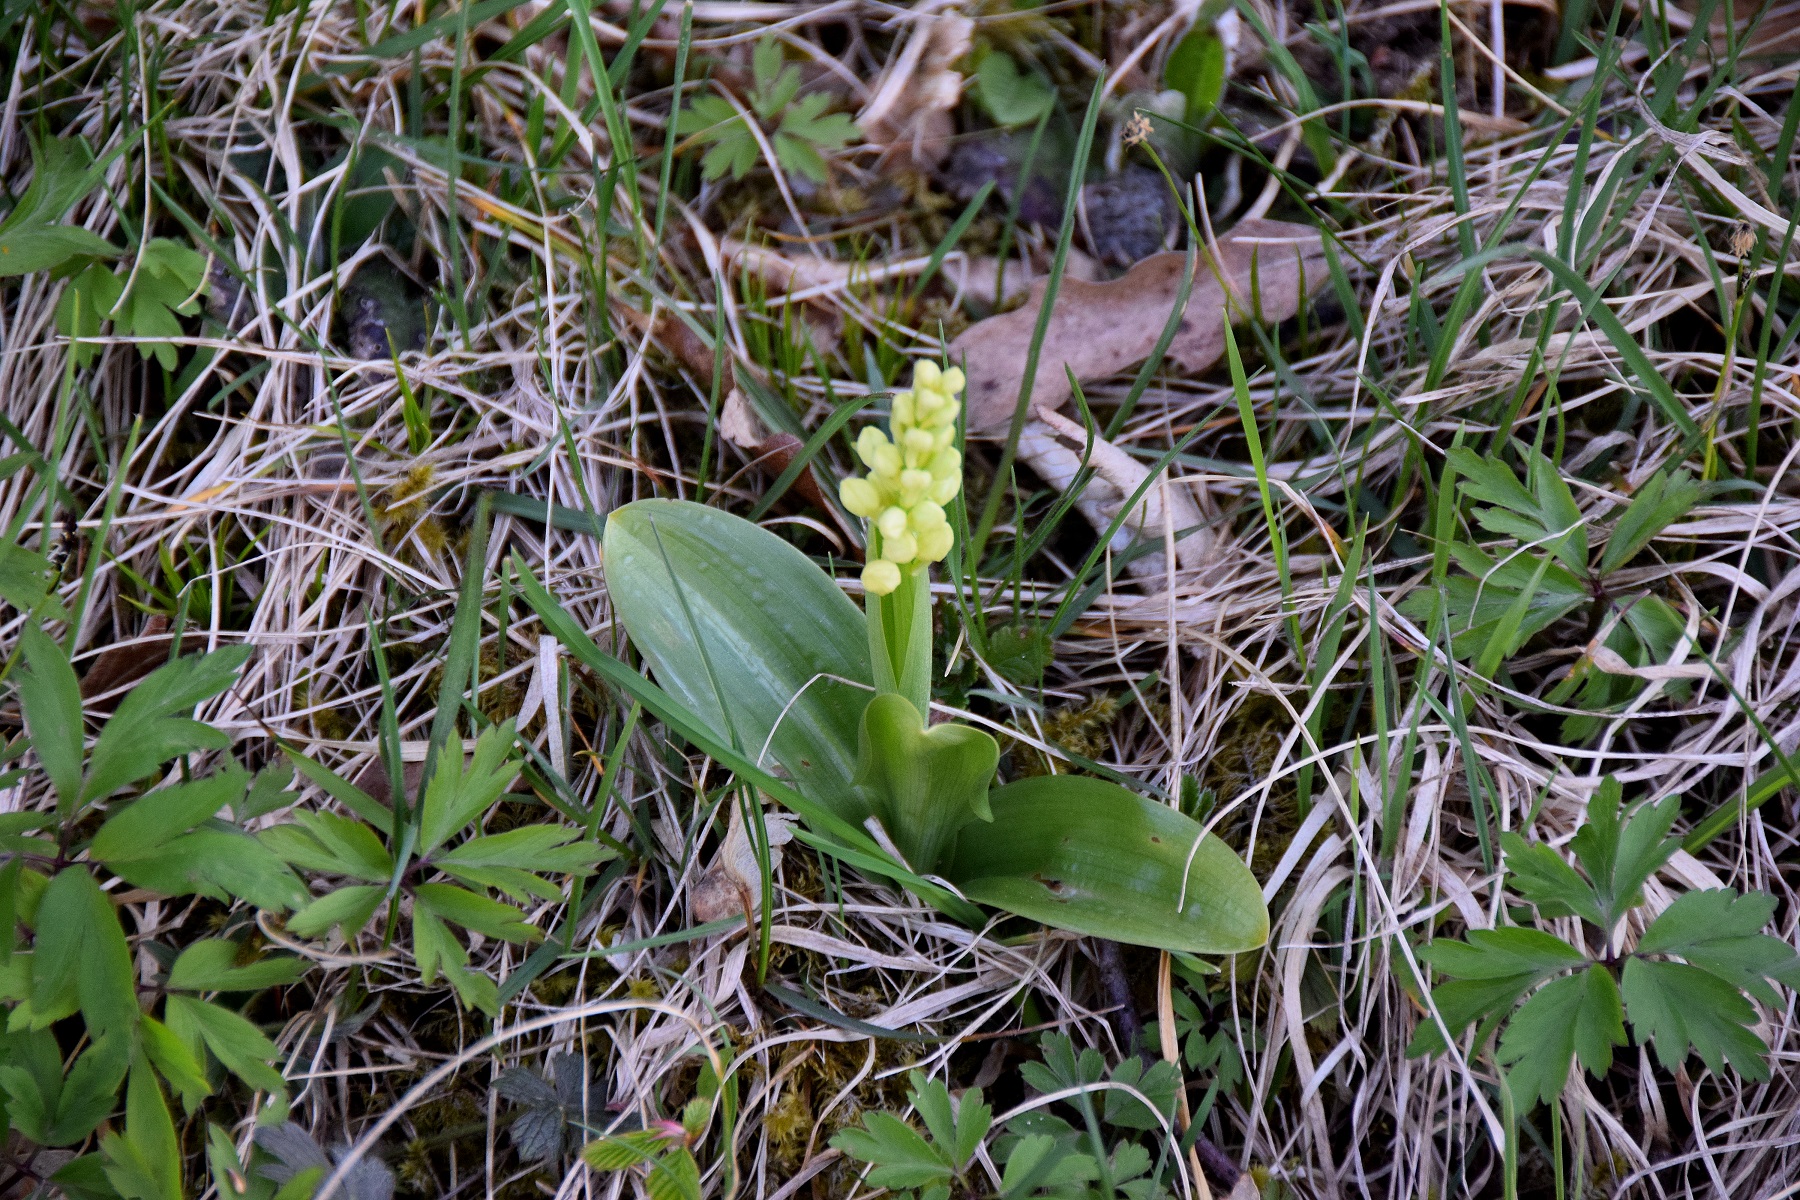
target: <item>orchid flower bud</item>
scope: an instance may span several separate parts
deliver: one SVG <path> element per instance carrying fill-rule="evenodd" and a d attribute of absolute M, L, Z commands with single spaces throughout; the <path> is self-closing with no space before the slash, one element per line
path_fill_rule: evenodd
<path fill-rule="evenodd" d="M 944 509 L 960 493 L 962 461 L 954 443 L 960 406 L 959 394 L 967 383 L 959 368 L 942 369 L 927 360 L 915 364 L 912 389 L 897 392 L 892 401 L 888 434 L 871 426 L 863 429 L 855 442 L 855 452 L 868 469 L 868 477 L 846 479 L 839 487 L 844 508 L 871 523 L 871 558 L 862 572 L 865 589 L 874 596 L 892 593 L 907 576 L 947 557 L 955 538 Z"/>
<path fill-rule="evenodd" d="M 846 509 L 856 516 L 867 518 L 875 517 L 881 510 L 882 502 L 879 488 L 864 477 L 848 477 L 840 483 L 840 498 Z"/>
<path fill-rule="evenodd" d="M 895 563 L 882 559 L 873 559 L 866 564 L 861 574 L 862 583 L 867 591 L 873 594 L 884 596 L 890 594 L 897 589 L 901 581 L 901 572 Z"/>

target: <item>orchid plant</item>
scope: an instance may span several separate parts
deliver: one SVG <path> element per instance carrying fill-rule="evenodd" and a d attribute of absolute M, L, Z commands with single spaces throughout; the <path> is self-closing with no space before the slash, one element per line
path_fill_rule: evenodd
<path fill-rule="evenodd" d="M 522 565 L 523 591 L 547 626 L 584 663 L 755 788 L 802 817 L 801 839 L 863 872 L 892 879 L 958 919 L 980 925 L 987 906 L 1083 934 L 1188 953 L 1236 953 L 1264 944 L 1269 918 L 1255 879 L 1234 852 L 1180 810 L 1091 776 L 1050 775 L 995 786 L 999 747 L 991 734 L 962 723 L 931 723 L 932 620 L 931 567 L 952 552 L 962 475 L 959 429 L 963 371 L 920 362 L 911 389 L 893 396 L 888 430 L 863 429 L 855 448 L 869 474 L 843 480 L 839 498 L 866 523 L 865 608 L 860 614 L 841 586 L 794 546 L 748 520 L 696 503 L 657 499 L 634 502 L 610 514 L 604 533 L 604 569 L 614 611 L 656 680 L 655 685 L 600 649 Z"/>

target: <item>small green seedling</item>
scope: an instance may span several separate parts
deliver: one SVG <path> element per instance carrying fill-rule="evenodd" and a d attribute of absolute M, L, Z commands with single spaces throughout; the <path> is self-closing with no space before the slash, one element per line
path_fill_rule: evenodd
<path fill-rule="evenodd" d="M 1683 635 L 1685 623 L 1672 606 L 1644 586 L 1621 586 L 1616 576 L 1667 526 L 1685 514 L 1699 498 L 1700 487 L 1682 472 L 1655 474 L 1643 484 L 1596 548 L 1589 540 L 1597 528 L 1584 516 L 1556 466 L 1538 451 L 1520 447 L 1528 468 L 1524 482 L 1497 456 L 1483 458 L 1464 446 L 1450 451 L 1449 467 L 1458 477 L 1461 494 L 1488 505 L 1474 510 L 1475 521 L 1485 530 L 1517 541 L 1497 556 L 1471 542 L 1452 540 L 1445 550 L 1464 573 L 1448 577 L 1441 592 L 1425 588 L 1407 597 L 1399 607 L 1436 634 L 1442 613 L 1448 620 L 1452 651 L 1458 658 L 1475 660 L 1477 672 L 1490 677 L 1533 636 L 1585 605 L 1588 635 L 1635 667 L 1665 661 Z M 1603 672 L 1585 658 L 1545 696 L 1551 704 L 1572 701 L 1589 710 L 1604 711 L 1630 700 L 1644 686 L 1640 679 Z M 1565 736 L 1582 741 L 1600 728 L 1600 717 L 1570 717 L 1565 723 Z"/>
<path fill-rule="evenodd" d="M 866 1114 L 861 1128 L 847 1128 L 833 1137 L 830 1144 L 851 1158 L 873 1165 L 866 1182 L 875 1187 L 887 1188 L 906 1200 L 948 1200 L 953 1185 L 966 1186 L 975 1154 L 991 1125 L 992 1109 L 983 1102 L 981 1088 L 971 1088 L 954 1100 L 943 1082 L 912 1071 L 907 1099 L 925 1126 L 924 1134 L 892 1113 L 877 1111 Z"/>
<path fill-rule="evenodd" d="M 1588 819 L 1570 842 L 1579 870 L 1549 845 L 1528 843 L 1514 832 L 1502 835 L 1510 889 L 1545 917 L 1581 917 L 1597 956 L 1537 928 L 1472 930 L 1465 940 L 1433 942 L 1419 956 L 1453 981 L 1436 986 L 1431 996 L 1451 1037 L 1479 1021 L 1475 1046 L 1504 1025 L 1495 1054 L 1520 1105 L 1552 1101 L 1564 1089 L 1574 1059 L 1596 1077 L 1610 1070 L 1615 1047 L 1625 1045 L 1627 1023 L 1639 1044 L 1650 1043 L 1663 1067 L 1673 1070 L 1694 1052 L 1716 1073 L 1728 1063 L 1747 1080 L 1767 1079 L 1766 1046 L 1752 1029 L 1757 1017 L 1746 995 L 1774 1007 L 1779 1001 L 1769 981 L 1800 987 L 1800 958 L 1786 942 L 1761 932 L 1775 914 L 1773 897 L 1721 889 L 1684 893 L 1651 922 L 1629 952 L 1618 948 L 1622 918 L 1644 902 L 1643 885 L 1681 846 L 1669 833 L 1680 808 L 1676 797 L 1621 813 L 1621 787 L 1610 776 L 1591 799 Z M 1446 1043 L 1435 1020 L 1420 1024 L 1409 1054 L 1443 1052 Z"/>
<path fill-rule="evenodd" d="M 247 994 L 295 982 L 309 966 L 286 954 L 242 961 L 238 941 L 208 937 L 161 956 L 154 980 L 161 1007 L 141 1003 L 137 963 L 104 874 L 162 897 L 199 896 L 279 911 L 304 904 L 307 890 L 284 863 L 243 830 L 241 823 L 267 811 L 289 776 L 279 769 L 253 776 L 234 764 L 186 779 L 164 765 L 192 753 L 227 749 L 230 736 L 186 714 L 233 683 L 249 653 L 241 647 L 176 660 L 147 675 L 122 701 L 90 746 L 86 740 L 79 683 L 64 648 L 31 623 L 19 635 L 25 667 L 14 677 L 28 735 L 5 748 L 8 762 L 30 747 L 57 803 L 54 811 L 0 815 L 0 1087 L 11 1130 L 42 1147 L 83 1147 L 123 1105 L 123 1120 L 98 1138 L 98 1148 L 63 1165 L 51 1181 L 76 1195 L 103 1184 L 126 1197 L 179 1200 L 182 1156 L 164 1086 L 193 1114 L 229 1073 L 251 1088 L 283 1096 L 276 1045 L 239 1010 Z M 54 1028 L 78 1022 L 68 1055 Z M 20 782 L 24 771 L 0 773 L 0 788 Z"/>
<path fill-rule="evenodd" d="M 702 159 L 702 172 L 709 181 L 730 173 L 733 179 L 742 179 L 762 157 L 765 138 L 782 169 L 822 184 L 828 173 L 823 153 L 836 150 L 860 137 L 860 132 L 847 114 L 825 112 L 832 100 L 821 91 L 798 96 L 802 80 L 797 66 L 783 64 L 781 42 L 767 37 L 758 44 L 753 55 L 753 87 L 747 98 L 749 115 L 759 123 L 758 131 L 751 128 L 745 112 L 722 95 L 708 94 L 696 97 L 676 118 L 675 131 L 709 147 Z"/>
<path fill-rule="evenodd" d="M 390 928 L 401 896 L 410 900 L 413 953 L 426 985 L 443 975 L 465 1004 L 492 1014 L 499 1010 L 498 990 L 490 976 L 469 968 L 467 951 L 452 932 L 452 925 L 516 944 L 543 937 L 518 908 L 488 896 L 491 889 L 518 903 L 561 900 L 564 892 L 544 877 L 546 872 L 582 876 L 615 852 L 585 838 L 579 828 L 551 823 L 533 824 L 490 835 L 479 832 L 479 824 L 503 795 L 521 770 L 511 723 L 484 731 L 465 763 L 454 754 L 438 765 L 413 811 L 395 811 L 330 770 L 298 754 L 289 754 L 299 770 L 356 815 L 302 813 L 259 834 L 261 844 L 290 864 L 345 881 L 302 907 L 287 920 L 288 931 L 306 938 L 338 928 L 350 939 L 367 926 L 384 904 L 390 905 Z"/>

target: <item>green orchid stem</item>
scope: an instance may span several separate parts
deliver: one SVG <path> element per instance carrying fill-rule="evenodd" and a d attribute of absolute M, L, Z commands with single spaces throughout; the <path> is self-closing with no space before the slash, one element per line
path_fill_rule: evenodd
<path fill-rule="evenodd" d="M 903 571 L 901 585 L 888 595 L 866 594 L 866 609 L 871 661 L 878 693 L 898 693 L 911 702 L 928 725 L 932 642 L 931 605 L 928 568 Z"/>

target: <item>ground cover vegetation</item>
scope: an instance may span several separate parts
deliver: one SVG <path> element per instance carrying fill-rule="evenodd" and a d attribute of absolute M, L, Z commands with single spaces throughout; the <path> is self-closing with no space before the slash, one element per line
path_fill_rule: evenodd
<path fill-rule="evenodd" d="M 0 1194 L 139 1200 L 431 1196 L 871 1197 L 1784 1196 L 1800 1170 L 1794 824 L 1800 807 L 1800 391 L 1800 8 L 1790 0 L 1440 4 L 1153 0 L 728 3 L 710 0 L 2 2 L 0 55 Z"/>

